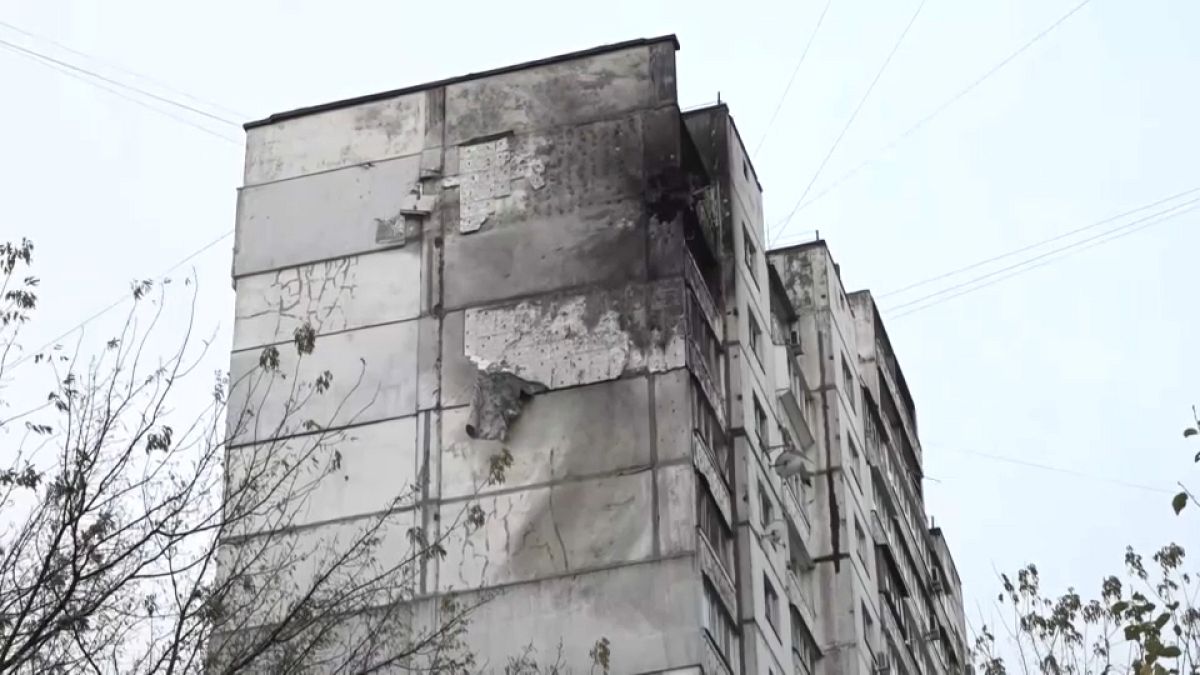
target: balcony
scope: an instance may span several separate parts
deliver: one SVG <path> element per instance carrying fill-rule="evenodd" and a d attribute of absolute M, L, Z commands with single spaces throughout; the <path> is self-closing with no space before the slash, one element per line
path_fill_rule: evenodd
<path fill-rule="evenodd" d="M 776 384 L 776 394 L 790 430 L 797 442 L 802 453 L 807 453 L 816 443 L 808 407 L 807 396 L 808 389 L 801 370 L 787 347 L 781 344 L 775 344 Z"/>

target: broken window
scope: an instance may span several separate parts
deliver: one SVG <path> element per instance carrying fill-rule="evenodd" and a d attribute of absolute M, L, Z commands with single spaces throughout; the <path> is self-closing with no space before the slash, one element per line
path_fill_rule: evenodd
<path fill-rule="evenodd" d="M 733 537 L 707 483 L 702 476 L 697 475 L 698 495 L 698 527 L 724 567 L 732 576 L 733 564 Z"/>

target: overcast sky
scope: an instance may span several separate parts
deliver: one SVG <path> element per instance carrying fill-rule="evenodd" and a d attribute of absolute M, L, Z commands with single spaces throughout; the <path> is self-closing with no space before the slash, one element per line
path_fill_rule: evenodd
<path fill-rule="evenodd" d="M 946 532 L 966 586 L 971 623 L 988 611 L 998 586 L 993 572 L 1036 561 L 1049 587 L 1095 589 L 1101 576 L 1118 571 L 1126 543 L 1147 549 L 1173 539 L 1196 548 L 1197 538 L 1169 513 L 1173 481 L 1197 474 L 1181 432 L 1197 399 L 1194 339 L 1199 326 L 1194 259 L 1200 243 L 1200 210 L 1088 247 L 962 296 L 907 315 L 884 317 L 917 406 L 926 463 L 928 508 Z M 1199 2 L 1094 0 L 1024 53 L 884 153 L 891 142 L 1078 4 L 1080 0 L 927 0 L 894 56 L 808 193 L 821 198 L 797 212 L 777 243 L 799 242 L 817 229 L 829 243 L 849 289 L 868 288 L 880 295 L 1200 186 Z M 0 0 L 0 19 L 223 107 L 192 103 L 236 123 L 294 107 L 409 85 L 635 37 L 677 33 L 680 102 L 686 106 L 726 100 L 748 144 L 758 144 L 825 2 L 656 2 L 619 0 L 587 5 L 564 2 L 211 2 L 197 3 Z M 203 132 L 0 49 L 0 237 L 35 239 L 44 303 L 28 343 L 51 339 L 122 295 L 133 277 L 152 277 L 232 229 L 243 138 L 240 127 L 174 110 L 215 133 Z M 770 224 L 788 217 L 921 1 L 834 0 L 756 159 Z M 232 239 L 224 239 L 191 262 L 201 282 L 199 325 L 220 327 L 212 368 L 225 365 L 233 303 L 229 280 Z M 1128 223 L 1133 216 L 881 301 L 887 309 Z M 0 26 L 0 38 L 181 100 L 180 95 Z M 102 338 L 117 312 L 89 325 L 88 339 Z M 866 160 L 871 163 L 827 193 L 823 190 Z"/>

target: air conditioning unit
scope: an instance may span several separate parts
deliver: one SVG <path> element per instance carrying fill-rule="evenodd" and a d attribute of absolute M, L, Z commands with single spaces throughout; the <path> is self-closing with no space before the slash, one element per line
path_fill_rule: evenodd
<path fill-rule="evenodd" d="M 888 675 L 891 671 L 892 666 L 891 659 L 889 654 L 884 653 L 875 656 L 875 663 L 873 671 L 876 675 Z"/>

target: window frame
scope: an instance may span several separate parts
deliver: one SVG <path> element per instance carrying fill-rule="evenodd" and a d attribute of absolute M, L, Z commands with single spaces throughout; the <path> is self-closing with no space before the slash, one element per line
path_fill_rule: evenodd
<path fill-rule="evenodd" d="M 779 593 L 771 582 L 768 575 L 764 572 L 763 580 L 764 614 L 768 623 L 775 632 L 777 637 L 781 637 L 780 626 L 780 612 L 779 608 L 780 598 Z"/>

